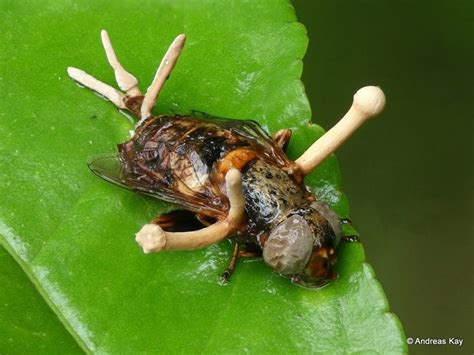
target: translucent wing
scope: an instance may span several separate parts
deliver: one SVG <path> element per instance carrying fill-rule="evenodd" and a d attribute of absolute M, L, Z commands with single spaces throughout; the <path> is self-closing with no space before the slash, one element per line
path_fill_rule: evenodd
<path fill-rule="evenodd" d="M 107 181 L 130 190 L 138 192 L 172 203 L 180 205 L 185 208 L 194 212 L 202 213 L 216 218 L 220 216 L 225 215 L 227 210 L 225 208 L 227 201 L 222 201 L 218 198 L 214 197 L 214 203 L 206 196 L 197 194 L 190 190 L 187 194 L 173 188 L 170 188 L 167 184 L 154 181 L 146 176 L 137 176 L 126 171 L 119 155 L 104 155 L 91 158 L 88 163 L 88 166 L 93 173 Z M 219 202 L 221 207 L 219 209 Z"/>
<path fill-rule="evenodd" d="M 189 210 L 217 218 L 225 216 L 230 206 L 225 193 L 223 175 L 218 170 L 218 162 L 226 158 L 229 152 L 252 151 L 253 156 L 265 159 L 280 167 L 289 164 L 288 159 L 256 122 L 224 119 L 198 119 L 190 117 L 178 117 L 159 116 L 148 119 L 138 128 L 131 140 L 118 146 L 119 155 L 97 157 L 90 162 L 89 166 L 93 172 L 108 181 L 123 187 L 149 195 L 169 202 L 178 204 Z"/>
<path fill-rule="evenodd" d="M 125 180 L 122 175 L 122 169 L 120 159 L 118 155 L 101 155 L 90 158 L 88 162 L 88 166 L 93 173 L 107 181 L 120 186 L 128 189 L 135 190 L 133 187 L 127 185 Z"/>
<path fill-rule="evenodd" d="M 281 148 L 277 146 L 270 136 L 262 128 L 256 121 L 250 120 L 236 120 L 230 119 L 214 118 L 213 121 L 223 128 L 240 137 L 250 145 L 254 149 L 259 151 L 260 155 L 280 167 L 286 167 L 290 165 L 290 163 L 286 155 Z"/>

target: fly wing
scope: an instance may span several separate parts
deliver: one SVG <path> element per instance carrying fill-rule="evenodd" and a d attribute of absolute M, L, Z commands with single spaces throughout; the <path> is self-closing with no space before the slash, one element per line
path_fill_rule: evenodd
<path fill-rule="evenodd" d="M 91 158 L 88 165 L 92 172 L 107 181 L 130 190 L 135 191 L 172 203 L 177 204 L 191 211 L 200 213 L 217 218 L 226 214 L 225 208 L 227 201 L 223 201 L 217 196 L 209 196 L 209 190 L 202 193 L 197 193 L 191 188 L 179 177 L 174 175 L 171 169 L 163 169 L 163 176 L 159 177 L 156 174 L 152 177 L 145 174 L 135 174 L 125 169 L 122 161 L 119 155 L 104 155 Z M 178 184 L 181 188 L 171 187 L 168 181 L 173 181 L 174 185 Z"/>
<path fill-rule="evenodd" d="M 119 155 L 103 156 L 93 159 L 89 164 L 90 169 L 99 176 L 120 186 L 180 205 L 186 209 L 218 219 L 226 216 L 229 208 L 229 202 L 225 192 L 225 182 L 216 169 L 217 164 L 231 152 L 241 149 L 254 152 L 257 157 L 262 158 L 280 167 L 288 166 L 289 162 L 284 153 L 256 122 L 225 119 L 198 119 L 191 117 L 176 117 L 158 116 L 146 121 L 136 129 L 134 137 L 128 142 L 118 145 Z"/>
<path fill-rule="evenodd" d="M 125 188 L 129 189 L 134 190 L 133 187 L 127 185 L 127 183 L 122 176 L 122 169 L 120 160 L 118 155 L 101 155 L 89 159 L 88 164 L 89 169 L 95 174 L 100 177 L 107 181 Z"/>
<path fill-rule="evenodd" d="M 264 129 L 256 122 L 252 120 L 238 120 L 215 118 L 213 121 L 231 132 L 242 140 L 247 142 L 249 146 L 260 152 L 261 157 L 265 157 L 267 161 L 270 161 L 282 168 L 290 166 L 290 163 L 286 155 L 281 148 L 277 146 L 277 145 Z"/>

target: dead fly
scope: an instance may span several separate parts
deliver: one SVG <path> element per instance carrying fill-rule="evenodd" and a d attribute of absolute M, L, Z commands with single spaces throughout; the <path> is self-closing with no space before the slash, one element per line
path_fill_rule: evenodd
<path fill-rule="evenodd" d="M 136 240 L 146 253 L 167 250 L 187 250 L 205 247 L 230 237 L 235 243 L 232 259 L 223 277 L 227 280 L 235 266 L 238 256 L 263 255 L 264 261 L 276 271 L 301 284 L 309 286 L 319 286 L 334 278 L 332 269 L 336 259 L 335 249 L 341 236 L 341 222 L 335 213 L 324 203 L 318 200 L 303 183 L 304 176 L 314 169 L 339 146 L 367 119 L 381 113 L 386 99 L 378 87 L 364 87 L 355 94 L 353 105 L 340 122 L 316 142 L 298 160 L 290 161 L 284 152 L 291 135 L 291 129 L 280 130 L 271 137 L 255 122 L 220 119 L 204 120 L 185 116 L 153 116 L 152 110 L 162 87 L 174 67 L 185 41 L 185 35 L 179 35 L 170 46 L 161 63 L 151 85 L 143 97 L 137 85 L 137 79 L 123 68 L 116 56 L 106 31 L 102 31 L 101 36 L 108 60 L 114 71 L 120 91 L 75 68 L 67 68 L 70 77 L 107 98 L 119 108 L 130 112 L 139 118 L 133 137 L 127 142 L 118 145 L 118 155 L 95 159 L 89 165 L 92 171 L 109 182 L 179 205 L 184 209 L 159 216 L 144 226 L 136 235 Z"/>

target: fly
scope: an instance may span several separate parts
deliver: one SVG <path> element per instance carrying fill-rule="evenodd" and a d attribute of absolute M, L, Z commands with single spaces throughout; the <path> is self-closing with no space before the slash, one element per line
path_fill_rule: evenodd
<path fill-rule="evenodd" d="M 142 96 L 136 78 L 124 69 L 118 60 L 107 33 L 104 29 L 101 36 L 107 58 L 114 71 L 119 90 L 107 85 L 81 70 L 69 66 L 68 73 L 72 79 L 104 96 L 120 109 L 129 112 L 139 119 L 133 137 L 128 141 L 117 146 L 118 154 L 94 159 L 89 163 L 90 169 L 100 177 L 117 185 L 179 205 L 182 209 L 159 216 L 143 226 L 136 236 L 136 240 L 145 253 L 203 248 L 228 238 L 235 242 L 233 254 L 229 265 L 223 275 L 224 281 L 229 278 L 239 256 L 262 256 L 265 263 L 279 273 L 302 285 L 313 287 L 324 285 L 335 277 L 336 249 L 342 234 L 340 218 L 304 185 L 304 177 L 332 153 L 366 120 L 377 115 L 384 109 L 385 97 L 380 88 L 372 86 L 362 88 L 354 96 L 353 105 L 344 117 L 295 161 L 290 160 L 284 152 L 292 134 L 290 129 L 279 130 L 271 138 L 255 121 L 241 121 L 226 119 L 200 119 L 188 116 L 156 116 L 151 114 L 162 87 L 172 71 L 183 48 L 186 36 L 182 34 L 175 39 L 166 53 L 146 94 Z"/>

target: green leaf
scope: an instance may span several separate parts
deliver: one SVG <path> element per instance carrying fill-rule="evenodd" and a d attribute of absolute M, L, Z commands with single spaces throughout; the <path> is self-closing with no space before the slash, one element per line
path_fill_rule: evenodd
<path fill-rule="evenodd" d="M 1 3 L 2 30 L 0 40 L 0 87 L 3 94 L 0 99 L 0 174 L 2 202 L 0 206 L 0 241 L 22 267 L 61 322 L 83 349 L 90 352 L 238 352 L 322 352 L 347 351 L 406 352 L 405 338 L 398 319 L 389 312 L 386 298 L 369 265 L 364 262 L 364 253 L 361 244 L 344 244 L 338 250 L 339 280 L 321 290 L 302 289 L 274 273 L 260 261 L 240 263 L 229 285 L 221 286 L 216 277 L 224 269 L 230 255 L 230 244 L 225 242 L 203 250 L 144 255 L 133 240 L 134 233 L 151 218 L 172 208 L 165 203 L 118 188 L 98 179 L 89 172 L 85 163 L 90 156 L 115 151 L 115 144 L 127 139 L 132 124 L 112 106 L 87 90 L 79 89 L 66 75 L 66 66 L 76 66 L 111 84 L 115 82 L 100 44 L 99 32 L 103 27 L 108 30 L 123 65 L 138 78 L 142 89 L 148 85 L 167 46 L 178 33 L 187 33 L 188 41 L 176 68 L 161 95 L 155 113 L 174 113 L 205 112 L 215 116 L 258 120 L 270 133 L 287 126 L 295 130 L 288 155 L 294 158 L 323 133 L 322 129 L 309 123 L 311 113 L 300 78 L 307 41 L 304 27 L 297 22 L 292 8 L 287 1 L 124 1 L 118 2 L 94 1 L 60 2 L 50 0 L 39 3 L 7 1 Z M 340 179 L 336 159 L 331 156 L 307 181 L 321 198 L 329 202 L 342 218 L 348 216 L 348 203 L 340 189 Z M 58 352 L 71 350 L 66 339 L 56 344 Z M 16 315 L 6 312 L 1 324 L 11 322 Z"/>
<path fill-rule="evenodd" d="M 59 320 L 36 291 L 30 281 L 19 266 L 3 247 L 0 247 L 0 285 L 2 285 L 2 292 L 0 292 L 0 349 L 3 354 L 21 353 L 50 354 L 59 348 L 70 354 L 81 353 L 78 346 Z"/>

